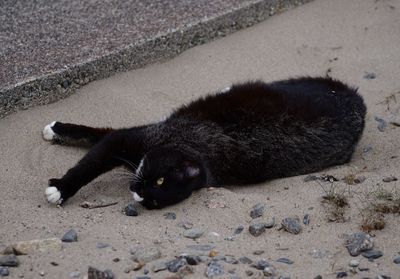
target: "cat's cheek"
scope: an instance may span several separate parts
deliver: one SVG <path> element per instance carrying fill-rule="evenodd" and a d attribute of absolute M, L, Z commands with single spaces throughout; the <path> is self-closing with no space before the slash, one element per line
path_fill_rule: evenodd
<path fill-rule="evenodd" d="M 46 198 L 49 203 L 56 204 L 61 204 L 62 202 L 61 193 L 56 187 L 52 186 L 48 187 L 47 187 L 45 192 Z"/>

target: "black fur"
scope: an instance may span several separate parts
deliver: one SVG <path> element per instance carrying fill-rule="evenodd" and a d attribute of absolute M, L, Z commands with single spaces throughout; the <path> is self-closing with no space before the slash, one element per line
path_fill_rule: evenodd
<path fill-rule="evenodd" d="M 363 131 L 366 108 L 362 99 L 356 90 L 339 81 L 328 78 L 310 78 L 306 77 L 275 82 L 269 84 L 258 81 L 235 85 L 226 93 L 219 93 L 207 96 L 182 107 L 173 112 L 165 121 L 144 126 L 118 130 L 93 128 L 57 122 L 53 128 L 56 135 L 55 142 L 71 143 L 83 142 L 93 145 L 87 155 L 61 179 L 51 179 L 49 184 L 58 188 L 64 201 L 75 194 L 78 190 L 99 175 L 117 166 L 124 165 L 134 172 L 144 157 L 144 163 L 141 172 L 132 184 L 131 189 L 144 197 L 142 204 L 148 208 L 159 208 L 176 203 L 190 196 L 193 190 L 208 186 L 220 186 L 234 184 L 253 184 L 274 178 L 297 175 L 321 170 L 327 167 L 348 162 Z M 158 178 L 163 178 L 163 185 L 157 185 Z"/>

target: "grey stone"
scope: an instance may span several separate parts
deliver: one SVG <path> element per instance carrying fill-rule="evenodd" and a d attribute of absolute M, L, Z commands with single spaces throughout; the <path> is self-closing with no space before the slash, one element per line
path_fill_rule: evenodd
<path fill-rule="evenodd" d="M 62 242 L 76 242 L 78 239 L 77 232 L 73 229 L 68 230 L 66 233 L 65 233 L 61 239 Z"/>
<path fill-rule="evenodd" d="M 162 271 L 167 269 L 167 266 L 166 262 L 162 261 L 163 262 L 159 262 L 154 264 L 153 265 L 151 269 L 153 272 L 157 272 Z"/>
<path fill-rule="evenodd" d="M 9 269 L 6 267 L 4 267 L 0 266 L 0 277 L 4 277 L 9 276 Z"/>
<path fill-rule="evenodd" d="M 299 234 L 301 231 L 301 226 L 299 221 L 298 218 L 286 218 L 282 220 L 282 225 L 285 230 L 293 234 Z"/>
<path fill-rule="evenodd" d="M 256 237 L 261 235 L 266 229 L 266 223 L 262 222 L 263 223 L 259 223 L 253 224 L 249 226 L 249 230 L 250 234 Z"/>
<path fill-rule="evenodd" d="M 362 77 L 365 79 L 369 79 L 367 80 L 374 79 L 376 78 L 376 74 L 372 72 L 365 72 L 364 76 Z"/>
<path fill-rule="evenodd" d="M 187 264 L 187 262 L 185 258 L 177 258 L 179 259 L 175 259 L 168 262 L 166 264 L 167 267 L 170 272 L 176 273 L 179 269 Z"/>
<path fill-rule="evenodd" d="M 271 221 L 265 223 L 265 228 L 268 229 L 273 228 L 275 225 L 275 218 L 272 218 Z"/>
<path fill-rule="evenodd" d="M 223 258 L 223 262 L 224 261 L 229 264 L 238 264 L 239 262 L 238 260 L 231 256 L 226 256 Z"/>
<path fill-rule="evenodd" d="M 193 223 L 185 221 L 182 221 L 178 223 L 177 226 L 180 227 L 181 227 L 187 230 L 188 229 L 194 228 L 193 227 Z"/>
<path fill-rule="evenodd" d="M 19 265 L 19 261 L 17 257 L 16 256 L 11 254 L 12 255 L 8 255 L 2 256 L 0 258 L 0 266 L 11 267 L 17 267 Z"/>
<path fill-rule="evenodd" d="M 88 274 L 87 278 L 90 279 L 113 279 L 114 277 L 114 275 L 112 271 L 110 270 L 106 270 L 102 271 L 95 268 L 89 266 L 88 270 Z"/>
<path fill-rule="evenodd" d="M 12 245 L 11 246 L 12 251 L 17 255 L 25 255 L 32 254 L 38 252 L 47 252 L 60 251 L 62 248 L 62 244 L 60 239 L 58 238 L 51 238 L 47 239 L 41 239 L 37 240 L 23 241 L 16 243 Z"/>
<path fill-rule="evenodd" d="M 268 266 L 264 268 L 263 271 L 264 276 L 275 276 L 277 273 L 277 271 L 275 267 L 273 266 Z"/>
<path fill-rule="evenodd" d="M 96 248 L 101 249 L 106 248 L 110 246 L 108 243 L 107 243 L 100 242 L 96 244 Z"/>
<path fill-rule="evenodd" d="M 270 263 L 263 259 L 261 261 L 260 259 L 257 263 L 250 265 L 253 267 L 259 270 L 263 270 L 267 267 L 271 266 L 271 264 Z"/>
<path fill-rule="evenodd" d="M 354 268 L 359 266 L 360 262 L 358 260 L 354 259 L 349 262 L 349 266 Z"/>
<path fill-rule="evenodd" d="M 321 179 L 317 176 L 315 175 L 307 175 L 303 180 L 304 182 L 308 182 L 317 180 Z"/>
<path fill-rule="evenodd" d="M 309 225 L 310 221 L 310 215 L 309 214 L 305 214 L 303 218 L 303 224 L 305 225 Z"/>
<path fill-rule="evenodd" d="M 347 238 L 346 242 L 346 246 L 351 256 L 357 256 L 361 254 L 361 252 L 366 251 L 372 249 L 374 244 L 373 242 L 373 238 L 368 234 L 361 232 L 357 233 L 354 233 Z"/>
<path fill-rule="evenodd" d="M 280 258 L 275 261 L 278 262 L 288 264 L 290 265 L 294 263 L 295 262 L 287 258 Z"/>
<path fill-rule="evenodd" d="M 260 255 L 266 252 L 263 250 L 256 250 L 252 252 L 254 253 L 252 254 L 256 255 Z"/>
<path fill-rule="evenodd" d="M 193 228 L 191 229 L 185 230 L 183 234 L 185 238 L 186 237 L 192 239 L 196 239 L 201 237 L 204 233 L 204 230 L 199 228 Z"/>
<path fill-rule="evenodd" d="M 389 177 L 382 178 L 384 179 L 382 181 L 387 183 L 390 182 L 397 181 L 398 179 L 397 178 L 393 176 L 389 176 Z"/>
<path fill-rule="evenodd" d="M 149 245 L 151 246 L 138 245 L 132 248 L 131 248 L 130 252 L 132 256 L 131 260 L 138 262 L 144 262 L 144 263 L 152 261 L 160 258 L 161 256 L 161 252 L 159 248 L 155 246 Z"/>
<path fill-rule="evenodd" d="M 236 229 L 235 227 L 234 233 L 235 235 L 239 234 L 244 230 L 244 226 L 243 225 L 239 225 Z"/>
<path fill-rule="evenodd" d="M 374 278 L 379 279 L 391 279 L 391 277 L 390 276 L 379 274 L 381 275 L 378 275 Z"/>
<path fill-rule="evenodd" d="M 343 278 L 348 276 L 347 272 L 339 272 L 336 274 L 336 278 Z"/>
<path fill-rule="evenodd" d="M 243 256 L 245 257 L 241 257 L 239 258 L 239 262 L 243 263 L 244 264 L 252 264 L 253 262 L 250 258 Z"/>
<path fill-rule="evenodd" d="M 200 256 L 196 255 L 183 255 L 180 257 L 186 259 L 187 263 L 190 265 L 196 265 L 203 261 L 202 260 Z"/>
<path fill-rule="evenodd" d="M 362 252 L 362 256 L 369 259 L 375 259 L 379 258 L 383 256 L 383 252 L 379 250 L 367 250 L 369 251 Z"/>
<path fill-rule="evenodd" d="M 377 117 L 373 118 L 378 122 L 378 127 L 377 127 L 380 132 L 384 132 L 385 131 L 388 124 L 387 125 L 387 121 L 381 118 Z"/>
<path fill-rule="evenodd" d="M 81 275 L 82 274 L 78 271 L 72 271 L 74 272 L 70 272 L 69 277 L 72 278 L 79 278 Z"/>
<path fill-rule="evenodd" d="M 257 204 L 253 207 L 253 208 L 250 213 L 250 217 L 254 219 L 262 216 L 264 212 L 265 208 L 265 204 L 263 203 L 259 203 Z"/>
<path fill-rule="evenodd" d="M 222 275 L 224 274 L 224 270 L 222 266 L 216 261 L 211 261 L 207 266 L 207 268 L 205 274 L 208 278 L 211 278 Z"/>
<path fill-rule="evenodd" d="M 130 203 L 124 208 L 124 213 L 125 215 L 135 217 L 139 215 L 138 211 L 135 206 L 134 204 Z"/>
<path fill-rule="evenodd" d="M 172 212 L 167 212 L 162 215 L 166 218 L 165 219 L 171 220 L 175 220 L 176 218 L 176 214 Z"/>
<path fill-rule="evenodd" d="M 246 270 L 245 273 L 247 276 L 251 276 L 255 273 L 254 272 L 250 270 Z"/>
<path fill-rule="evenodd" d="M 396 264 L 400 264 L 400 256 L 399 256 L 395 258 L 394 258 L 393 262 Z"/>
<path fill-rule="evenodd" d="M 315 279 L 320 279 L 324 278 L 320 275 L 318 275 L 313 278 Z"/>

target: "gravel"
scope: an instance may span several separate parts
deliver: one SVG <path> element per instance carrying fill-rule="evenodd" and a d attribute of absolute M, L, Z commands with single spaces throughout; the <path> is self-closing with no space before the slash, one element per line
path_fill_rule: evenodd
<path fill-rule="evenodd" d="M 183 236 L 187 238 L 194 239 L 200 238 L 204 233 L 204 230 L 199 228 L 191 228 L 193 229 L 189 229 L 185 231 L 184 230 Z"/>
<path fill-rule="evenodd" d="M 282 220 L 282 225 L 285 230 L 293 234 L 299 234 L 301 231 L 301 226 L 298 218 L 286 218 Z"/>
<path fill-rule="evenodd" d="M 236 229 L 235 227 L 234 233 L 235 235 L 239 234 L 244 230 L 244 226 L 243 225 L 239 225 Z"/>
<path fill-rule="evenodd" d="M 249 230 L 250 234 L 256 237 L 261 235 L 266 229 L 266 223 L 262 222 L 263 223 L 259 223 L 253 224 L 249 226 Z"/>
<path fill-rule="evenodd" d="M 175 273 L 178 272 L 179 269 L 187 264 L 187 262 L 185 258 L 179 258 L 170 261 L 166 263 L 167 269 L 171 272 Z"/>
<path fill-rule="evenodd" d="M 8 255 L 2 256 L 0 258 L 0 266 L 7 267 L 17 267 L 19 265 L 19 261 L 17 257 L 15 255 L 11 254 L 12 255 Z"/>
<path fill-rule="evenodd" d="M 309 225 L 310 221 L 310 215 L 309 214 L 305 214 L 303 218 L 303 224 L 305 225 Z"/>
<path fill-rule="evenodd" d="M 134 217 L 139 215 L 138 211 L 134 205 L 133 203 L 129 203 L 124 209 L 123 211 L 125 215 L 129 216 L 133 216 Z"/>
<path fill-rule="evenodd" d="M 222 266 L 216 261 L 211 261 L 207 266 L 207 268 L 205 274 L 208 278 L 211 278 L 215 276 L 219 276 L 223 274 L 224 274 L 224 270 Z"/>
<path fill-rule="evenodd" d="M 77 232 L 73 229 L 68 230 L 65 234 L 64 234 L 62 238 L 61 237 L 62 242 L 66 242 L 68 243 L 73 242 L 77 242 L 78 238 Z"/>
<path fill-rule="evenodd" d="M 250 217 L 254 219 L 262 216 L 264 212 L 265 208 L 265 204 L 263 203 L 259 203 L 257 204 L 253 207 L 253 208 L 250 213 Z"/>
<path fill-rule="evenodd" d="M 361 232 L 357 233 L 354 233 L 347 238 L 346 242 L 346 246 L 350 255 L 355 257 L 356 256 L 360 255 L 362 251 L 363 252 L 372 249 L 374 244 L 373 242 L 373 238 L 368 234 Z"/>

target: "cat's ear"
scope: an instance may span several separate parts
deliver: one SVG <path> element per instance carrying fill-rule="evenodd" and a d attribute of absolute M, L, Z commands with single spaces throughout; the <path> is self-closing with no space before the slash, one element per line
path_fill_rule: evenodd
<path fill-rule="evenodd" d="M 183 163 L 183 167 L 184 171 L 186 177 L 193 178 L 199 175 L 200 174 L 200 170 L 199 166 L 195 163 L 193 162 L 186 161 Z"/>

